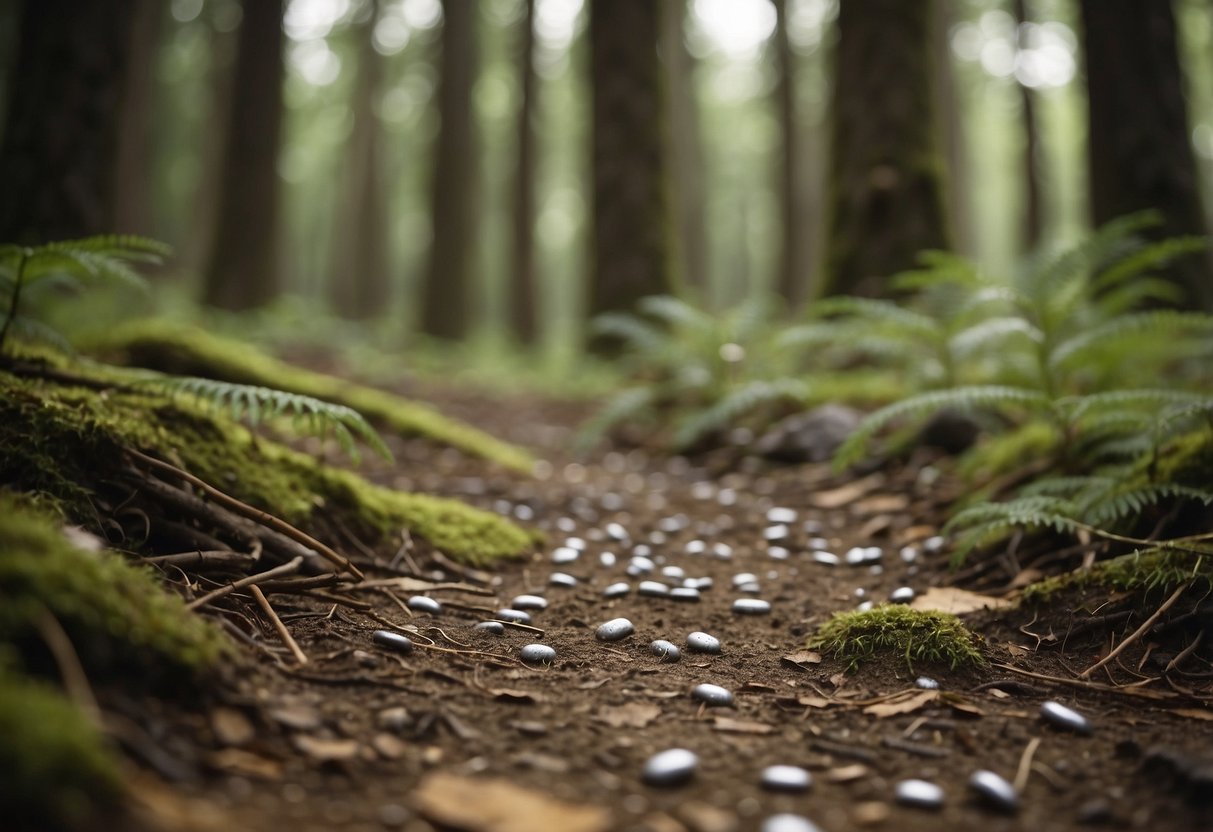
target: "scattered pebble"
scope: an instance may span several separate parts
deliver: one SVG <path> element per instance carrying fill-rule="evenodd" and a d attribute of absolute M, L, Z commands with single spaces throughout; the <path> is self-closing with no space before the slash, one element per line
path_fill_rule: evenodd
<path fill-rule="evenodd" d="M 766 518 L 768 522 L 778 524 L 789 524 L 795 522 L 797 515 L 795 510 L 785 507 L 771 507 L 766 514 Z"/>
<path fill-rule="evenodd" d="M 719 639 L 704 632 L 696 631 L 688 635 L 687 640 L 687 646 L 690 651 L 698 653 L 719 654 L 721 651 L 721 644 Z"/>
<path fill-rule="evenodd" d="M 516 610 L 542 610 L 548 607 L 548 602 L 544 597 L 533 595 L 521 595 L 515 597 L 512 601 L 510 607 Z"/>
<path fill-rule="evenodd" d="M 780 524 L 772 526 L 766 528 L 763 533 L 764 538 L 769 541 L 777 541 L 786 539 L 789 534 L 789 529 L 787 525 Z"/>
<path fill-rule="evenodd" d="M 902 561 L 906 563 L 913 563 L 919 558 L 919 550 L 912 546 L 906 546 L 901 549 L 899 554 Z"/>
<path fill-rule="evenodd" d="M 561 572 L 553 572 L 549 578 L 549 585 L 565 588 L 573 588 L 577 586 L 578 580 L 574 576 Z"/>
<path fill-rule="evenodd" d="M 653 572 L 656 567 L 655 563 L 647 557 L 641 556 L 635 556 L 631 558 L 626 570 L 627 574 L 634 577 Z"/>
<path fill-rule="evenodd" d="M 811 776 L 808 771 L 798 766 L 788 765 L 773 765 L 765 768 L 761 775 L 761 785 L 765 788 L 771 790 L 801 792 L 808 790 L 812 783 Z"/>
<path fill-rule="evenodd" d="M 648 759 L 643 768 L 642 776 L 645 783 L 652 786 L 670 786 L 682 784 L 692 777 L 699 764 L 699 758 L 694 752 L 681 748 L 674 748 L 657 753 Z"/>
<path fill-rule="evenodd" d="M 813 561 L 819 564 L 831 566 L 836 566 L 840 564 L 841 560 L 838 555 L 832 553 L 827 551 L 815 551 L 812 557 Z"/>
<path fill-rule="evenodd" d="M 1041 715 L 1045 720 L 1058 727 L 1068 729 L 1084 735 L 1091 734 L 1093 729 L 1089 721 L 1076 711 L 1055 701 L 1047 701 L 1041 705 Z"/>
<path fill-rule="evenodd" d="M 946 540 L 941 536 L 933 536 L 923 542 L 922 547 L 924 551 L 932 553 L 940 551 L 944 547 Z"/>
<path fill-rule="evenodd" d="M 734 601 L 732 607 L 734 613 L 745 615 L 764 615 L 769 613 L 771 609 L 770 602 L 762 599 L 750 598 L 741 598 Z"/>
<path fill-rule="evenodd" d="M 409 653 L 413 651 L 414 646 L 411 640 L 400 634 L 391 631 L 383 630 L 376 630 L 372 636 L 372 642 L 378 646 L 401 653 Z"/>
<path fill-rule="evenodd" d="M 659 657 L 660 661 L 664 663 L 671 663 L 678 662 L 681 657 L 681 652 L 679 648 L 671 642 L 664 640 L 656 640 L 651 643 L 650 648 L 652 653 Z"/>
<path fill-rule="evenodd" d="M 915 684 L 918 688 L 930 690 L 936 690 L 940 688 L 939 682 L 929 677 L 921 676 L 916 679 Z"/>
<path fill-rule="evenodd" d="M 580 551 L 569 547 L 559 547 L 553 551 L 550 558 L 553 563 L 558 564 L 567 564 L 576 561 L 580 556 Z"/>
<path fill-rule="evenodd" d="M 859 604 L 855 608 L 857 612 L 866 612 L 872 610 L 874 607 L 874 603 L 869 600 L 868 601 L 864 601 Z"/>
<path fill-rule="evenodd" d="M 656 581 L 642 581 L 638 587 L 638 593 L 643 596 L 654 597 L 663 597 L 669 595 L 671 589 L 666 585 Z"/>
<path fill-rule="evenodd" d="M 726 689 L 717 685 L 704 683 L 696 686 L 691 692 L 692 698 L 699 700 L 710 706 L 731 707 L 734 703 L 734 698 L 732 693 Z"/>
<path fill-rule="evenodd" d="M 603 597 L 608 598 L 615 598 L 627 595 L 631 590 L 630 584 L 624 582 L 618 582 L 610 585 L 605 588 L 602 593 Z"/>
<path fill-rule="evenodd" d="M 732 547 L 722 542 L 713 543 L 712 553 L 715 558 L 722 560 L 728 560 L 732 558 L 733 552 Z"/>
<path fill-rule="evenodd" d="M 550 664 L 555 661 L 557 654 L 555 649 L 545 644 L 530 644 L 523 647 L 520 652 L 520 657 L 524 662 L 531 663 L 535 663 Z"/>
<path fill-rule="evenodd" d="M 759 583 L 755 582 L 743 584 L 736 588 L 738 592 L 749 594 L 761 594 L 761 587 Z"/>
<path fill-rule="evenodd" d="M 898 782 L 895 788 L 895 797 L 898 802 L 905 805 L 929 809 L 937 809 L 943 805 L 945 794 L 941 787 L 933 783 L 919 779 L 909 779 Z"/>
<path fill-rule="evenodd" d="M 565 542 L 564 546 L 582 553 L 586 548 L 586 543 L 584 539 L 576 537 L 570 537 Z"/>
<path fill-rule="evenodd" d="M 666 566 L 661 569 L 661 575 L 666 578 L 678 580 L 683 580 L 686 576 L 685 570 L 677 566 L 669 565 L 671 566 Z"/>
<path fill-rule="evenodd" d="M 787 548 L 780 546 L 772 546 L 768 548 L 767 553 L 770 558 L 777 560 L 785 560 L 789 559 L 791 553 Z"/>
<path fill-rule="evenodd" d="M 746 572 L 735 574 L 732 579 L 732 584 L 735 589 L 746 584 L 758 582 L 758 578 L 755 574 Z"/>
<path fill-rule="evenodd" d="M 706 550 L 706 544 L 704 541 L 696 539 L 688 542 L 685 547 L 686 554 L 703 554 Z"/>
<path fill-rule="evenodd" d="M 845 554 L 844 559 L 847 564 L 852 566 L 867 565 L 879 562 L 883 556 L 883 550 L 879 547 L 853 547 Z"/>
<path fill-rule="evenodd" d="M 1001 776 L 991 771 L 985 770 L 979 770 L 971 775 L 969 782 L 970 787 L 990 805 L 1000 810 L 1009 812 L 1017 810 L 1019 805 L 1019 797 L 1013 785 Z"/>
<path fill-rule="evenodd" d="M 599 554 L 599 560 L 601 565 L 608 568 L 615 566 L 617 559 L 615 554 L 609 551 L 605 551 Z"/>
<path fill-rule="evenodd" d="M 607 524 L 605 528 L 606 534 L 611 538 L 617 541 L 625 541 L 629 539 L 628 533 L 622 525 L 615 522 Z"/>
<path fill-rule="evenodd" d="M 483 621 L 476 624 L 473 629 L 498 635 L 504 634 L 505 629 L 504 623 L 498 621 Z"/>
<path fill-rule="evenodd" d="M 685 587 L 677 587 L 670 590 L 668 594 L 671 599 L 686 602 L 699 602 L 701 598 L 699 590 L 695 588 Z"/>
<path fill-rule="evenodd" d="M 413 596 L 408 599 L 407 604 L 410 610 L 437 615 L 442 612 L 442 606 L 437 600 L 424 596 Z"/>
<path fill-rule="evenodd" d="M 787 813 L 781 813 L 765 818 L 759 832 L 820 832 L 820 828 L 803 816 Z"/>
<path fill-rule="evenodd" d="M 530 624 L 532 619 L 530 615 L 524 611 L 512 609 L 502 609 L 497 611 L 496 616 L 499 620 L 525 624 Z"/>
<path fill-rule="evenodd" d="M 596 631 L 596 636 L 599 640 L 609 642 L 619 641 L 634 633 L 634 626 L 630 620 L 620 617 L 606 622 L 599 626 Z"/>
<path fill-rule="evenodd" d="M 912 587 L 904 586 L 896 589 L 889 595 L 889 601 L 895 604 L 908 604 L 912 602 L 916 596 L 916 592 Z"/>

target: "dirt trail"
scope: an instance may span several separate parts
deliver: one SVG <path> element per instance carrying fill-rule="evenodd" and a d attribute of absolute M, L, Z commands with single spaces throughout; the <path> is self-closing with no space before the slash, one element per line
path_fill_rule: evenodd
<path fill-rule="evenodd" d="M 919 592 L 948 581 L 947 553 L 923 551 L 941 517 L 942 486 L 917 470 L 873 474 L 859 480 L 836 479 L 822 466 L 771 467 L 715 476 L 687 461 L 612 452 L 589 464 L 557 462 L 534 481 L 483 471 L 467 459 L 400 445 L 398 467 L 372 472 L 379 480 L 454 495 L 545 529 L 551 544 L 528 561 L 498 568 L 479 593 L 448 589 L 428 593 L 445 605 L 441 615 L 409 614 L 387 597 L 365 594 L 380 619 L 418 629 L 413 652 L 403 656 L 373 645 L 372 633 L 383 626 L 355 610 L 280 602 L 279 611 L 311 661 L 297 668 L 270 633 L 263 642 L 279 659 L 258 653 L 230 677 L 225 695 L 201 714 L 157 713 L 165 747 L 195 773 L 173 787 L 197 826 L 255 830 L 426 830 L 451 826 L 476 830 L 637 830 L 711 832 L 757 829 L 777 813 L 799 814 L 827 832 L 857 829 L 1212 829 L 1206 722 L 1192 701 L 1154 685 L 1164 699 L 1060 685 L 1000 668 L 1067 677 L 1102 654 L 1101 635 L 1074 637 L 1059 654 L 1070 616 L 1033 622 L 1030 613 L 978 613 L 974 622 L 991 665 L 979 671 L 913 668 L 894 658 L 853 671 L 805 650 L 805 639 L 828 615 L 909 585 Z M 573 411 L 527 403 L 459 401 L 464 416 L 533 446 L 562 440 Z M 660 788 L 642 782 L 644 762 L 655 753 L 675 746 L 696 752 L 700 766 L 684 785 Z M 979 768 L 1024 781 L 1018 812 L 1001 812 L 975 798 L 965 782 Z M 522 594 L 543 595 L 549 606 L 531 611 L 533 631 L 509 627 L 500 636 L 472 628 Z M 422 548 L 395 559 L 398 570 L 419 578 L 479 586 L 480 576 L 436 564 Z M 641 580 L 683 583 L 671 567 L 713 582 L 697 602 L 638 595 Z M 760 787 L 761 770 L 776 763 L 804 767 L 814 781 L 806 792 L 783 793 Z M 1057 730 L 1038 716 L 1046 698 L 1075 707 L 1094 723 L 1090 737 Z M 913 808 L 894 801 L 895 784 L 917 777 L 944 787 L 941 809 Z M 830 566 L 813 560 L 816 548 L 842 555 L 853 546 L 880 546 L 880 567 Z M 707 707 L 689 695 L 701 683 L 720 685 L 735 697 L 732 707 Z M 596 627 L 619 616 L 631 620 L 635 634 L 611 644 L 595 638 Z M 525 665 L 518 650 L 534 642 L 556 648 L 552 665 Z M 695 630 L 719 637 L 720 655 L 690 653 L 685 640 Z M 770 601 L 767 615 L 739 615 L 731 607 L 738 597 Z M 684 648 L 680 662 L 662 662 L 649 648 L 655 638 Z M 653 574 L 625 574 L 635 553 L 653 561 Z M 625 596 L 604 600 L 602 589 L 623 580 L 631 587 Z M 585 547 L 571 563 L 553 564 L 554 551 Z M 577 578 L 572 588 L 549 585 L 554 571 Z M 735 589 L 738 573 L 753 573 L 758 588 Z M 939 681 L 938 693 L 914 686 L 919 674 Z M 918 554 L 911 563 L 899 551 L 906 545 Z"/>

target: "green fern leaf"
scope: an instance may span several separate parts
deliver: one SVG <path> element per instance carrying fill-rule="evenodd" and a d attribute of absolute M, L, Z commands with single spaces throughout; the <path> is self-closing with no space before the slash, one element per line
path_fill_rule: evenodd
<path fill-rule="evenodd" d="M 708 407 L 694 414 L 684 422 L 675 435 L 674 443 L 677 448 L 688 448 L 707 435 L 735 424 L 743 416 L 761 406 L 781 402 L 803 403 L 810 394 L 810 385 L 798 379 L 786 378 L 771 380 L 755 380 L 733 390 Z"/>
<path fill-rule="evenodd" d="M 1091 286 L 1097 293 L 1109 290 L 1141 275 L 1165 266 L 1176 258 L 1187 254 L 1203 252 L 1209 247 L 1209 238 L 1197 236 L 1178 236 L 1145 245 L 1113 264 L 1093 279 Z"/>
<path fill-rule="evenodd" d="M 623 391 L 615 396 L 579 429 L 574 445 L 574 450 L 579 453 L 587 452 L 612 429 L 623 422 L 632 419 L 645 412 L 651 412 L 657 401 L 657 390 L 653 387 L 634 387 Z"/>
<path fill-rule="evenodd" d="M 1049 355 L 1049 365 L 1054 371 L 1067 369 L 1090 362 L 1094 354 L 1112 347 L 1122 351 L 1133 350 L 1136 342 L 1158 345 L 1175 344 L 1183 350 L 1185 336 L 1207 336 L 1213 333 L 1213 316 L 1204 313 L 1169 310 L 1154 310 L 1119 315 L 1103 324 L 1088 329 L 1058 344 Z"/>

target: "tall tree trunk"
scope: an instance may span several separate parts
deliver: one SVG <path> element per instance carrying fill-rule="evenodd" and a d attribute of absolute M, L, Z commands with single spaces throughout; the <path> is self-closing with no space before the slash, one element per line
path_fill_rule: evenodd
<path fill-rule="evenodd" d="M 801 145 L 797 101 L 796 66 L 787 25 L 787 0 L 774 0 L 777 17 L 777 25 L 773 36 L 777 69 L 776 102 L 782 137 L 782 157 L 777 176 L 782 220 L 781 237 L 782 247 L 778 265 L 777 292 L 794 311 L 806 297 L 810 258 L 806 244 L 809 234 L 806 215 L 801 158 Z"/>
<path fill-rule="evenodd" d="M 590 3 L 591 84 L 593 93 L 593 263 L 589 309 L 591 314 L 632 309 L 639 298 L 672 290 L 665 153 L 662 70 L 657 52 L 661 7 L 651 0 L 614 0 Z"/>
<path fill-rule="evenodd" d="M 74 237 L 113 230 L 116 168 L 123 92 L 130 60 L 129 47 L 135 12 L 134 4 L 120 0 L 61 0 L 55 3 L 27 0 L 21 7 L 20 33 L 8 113 L 0 153 L 0 180 L 5 191 L 0 203 L 0 241 L 27 243 Z"/>
<path fill-rule="evenodd" d="M 968 151 L 964 121 L 963 91 L 958 88 L 951 51 L 950 30 L 955 18 L 955 0 L 936 0 L 934 9 L 933 38 L 936 59 L 934 67 L 935 83 L 934 92 L 939 140 L 945 162 L 946 175 L 944 181 L 946 227 L 952 230 L 955 248 L 967 256 L 976 257 L 978 249 L 972 216 L 973 204 L 968 166 Z"/>
<path fill-rule="evenodd" d="M 1089 108 L 1088 150 L 1092 219 L 1098 224 L 1131 212 L 1154 207 L 1165 216 L 1159 235 L 1207 234 L 1208 226 L 1199 197 L 1197 168 L 1190 140 L 1172 5 L 1166 0 L 1081 0 Z M 1172 265 L 1171 276 L 1186 292 L 1189 307 L 1213 312 L 1213 276 L 1208 255 L 1190 255 Z"/>
<path fill-rule="evenodd" d="M 282 16 L 284 0 L 250 0 L 243 5 L 243 17 L 238 32 L 237 52 L 217 207 L 216 229 L 205 277 L 204 302 L 229 310 L 244 310 L 260 306 L 275 298 L 281 289 L 278 271 L 279 179 L 276 169 L 284 111 L 283 86 L 284 77 Z"/>
<path fill-rule="evenodd" d="M 477 71 L 475 4 L 472 0 L 443 0 L 443 14 L 438 101 L 440 127 L 436 137 L 431 219 L 433 231 L 428 270 L 423 290 L 421 329 L 425 334 L 441 338 L 458 339 L 466 335 L 469 319 L 469 287 L 474 256 L 476 216 L 475 196 L 477 167 L 475 133 L 471 97 Z"/>
<path fill-rule="evenodd" d="M 949 246 L 941 190 L 941 165 L 933 119 L 932 72 L 930 29 L 934 3 L 930 0 L 847 0 L 840 5 L 835 63 L 830 197 L 832 212 L 828 242 L 826 291 L 866 295 L 882 294 L 887 277 L 914 265 L 918 251 Z"/>
<path fill-rule="evenodd" d="M 371 0 L 371 11 L 366 21 L 358 27 L 358 73 L 351 103 L 354 121 L 339 185 L 342 197 L 338 207 L 330 278 L 333 305 L 339 315 L 353 319 L 368 319 L 382 313 L 389 300 L 390 286 L 388 277 L 385 191 L 382 184 L 381 167 L 382 133 L 375 107 L 383 73 L 383 60 L 374 47 L 373 35 L 379 12 L 379 0 Z"/>
<path fill-rule="evenodd" d="M 151 217 L 150 174 L 149 170 L 152 153 L 151 115 L 155 90 L 155 64 L 162 22 L 167 10 L 157 0 L 132 0 L 133 16 L 128 43 L 128 57 L 123 98 L 118 118 L 120 123 L 115 172 L 115 203 L 113 209 L 113 226 L 116 231 L 149 235 L 153 233 Z"/>
<path fill-rule="evenodd" d="M 515 182 L 513 191 L 511 271 L 509 301 L 511 329 L 514 337 L 521 345 L 532 346 L 538 341 L 537 308 L 538 300 L 535 250 L 536 106 L 537 75 L 534 65 L 535 37 L 534 33 L 536 0 L 526 0 L 519 49 L 519 67 L 521 98 L 518 114 Z"/>
<path fill-rule="evenodd" d="M 1038 122 L 1034 92 L 1025 84 L 1018 84 L 1021 100 L 1022 124 L 1024 136 L 1024 179 L 1025 207 L 1022 238 L 1027 250 L 1034 250 L 1040 243 L 1043 232 L 1043 207 L 1040 174 L 1040 147 Z M 1013 0 L 1013 12 L 1019 28 L 1018 45 L 1021 50 L 1028 46 L 1023 41 L 1026 23 L 1030 22 L 1025 0 Z"/>
<path fill-rule="evenodd" d="M 708 283 L 707 241 L 704 212 L 706 203 L 704 154 L 695 77 L 695 60 L 686 46 L 684 32 L 688 0 L 668 0 L 663 14 L 661 35 L 669 116 L 669 150 L 675 218 L 678 231 L 676 238 L 678 274 L 682 284 L 700 291 L 705 290 Z"/>

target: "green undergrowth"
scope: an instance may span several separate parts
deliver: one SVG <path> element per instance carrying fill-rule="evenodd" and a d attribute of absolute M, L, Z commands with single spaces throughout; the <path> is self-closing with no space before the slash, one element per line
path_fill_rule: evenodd
<path fill-rule="evenodd" d="M 1166 595 L 1190 580 L 1198 591 L 1203 593 L 1213 589 L 1213 555 L 1199 555 L 1184 551 L 1153 549 L 1147 551 L 1135 552 L 1095 563 L 1090 567 L 1051 577 L 1027 586 L 1021 600 L 1026 604 L 1046 603 L 1069 591 L 1098 590 L 1104 598 L 1108 590 L 1120 592 L 1159 592 Z"/>
<path fill-rule="evenodd" d="M 465 563 L 483 565 L 494 559 L 520 556 L 533 548 L 535 536 L 501 517 L 451 500 L 396 491 L 373 485 L 352 472 L 334 469 L 313 458 L 257 436 L 230 420 L 185 402 L 126 391 L 101 392 L 16 378 L 0 371 L 0 482 L 17 483 L 22 490 L 45 495 L 60 504 L 63 515 L 87 525 L 95 520 L 90 496 L 123 468 L 123 447 L 136 449 L 172 462 L 244 502 L 305 528 L 322 529 L 330 514 L 371 544 L 398 539 L 404 528 Z"/>
<path fill-rule="evenodd" d="M 79 345 L 82 350 L 119 363 L 169 373 L 267 387 L 346 405 L 389 432 L 405 437 L 422 437 L 529 475 L 535 459 L 526 451 L 442 414 L 427 406 L 376 389 L 286 364 L 243 342 L 221 337 L 196 328 L 154 319 L 122 325 Z"/>
<path fill-rule="evenodd" d="M 947 666 L 952 669 L 983 664 L 984 660 L 976 645 L 976 638 L 956 616 L 938 611 L 920 611 L 903 605 L 885 604 L 868 610 L 837 613 L 822 625 L 809 642 L 810 647 L 823 650 L 837 659 L 848 663 L 850 669 L 882 656 L 899 656 L 904 658 L 909 668 L 925 665 Z"/>

